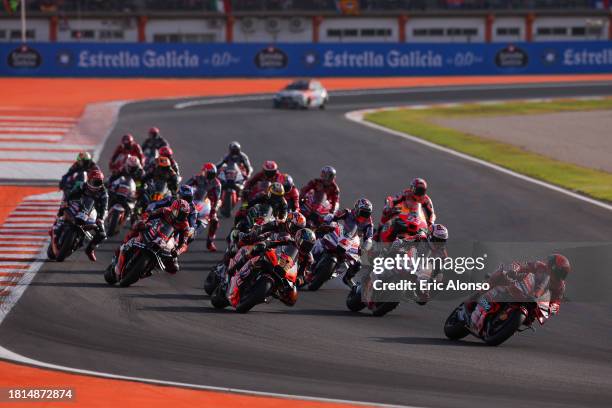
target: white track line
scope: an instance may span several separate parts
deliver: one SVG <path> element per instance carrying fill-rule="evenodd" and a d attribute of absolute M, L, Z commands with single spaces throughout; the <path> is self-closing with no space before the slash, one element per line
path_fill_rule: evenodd
<path fill-rule="evenodd" d="M 47 127 L 25 126 L 6 126 L 0 125 L 0 132 L 41 132 L 45 133 L 52 132 L 63 132 L 67 131 L 70 127 Z"/>
<path fill-rule="evenodd" d="M 55 141 L 60 141 L 64 136 L 60 134 L 35 134 L 29 133 L 31 134 L 11 133 L 0 133 L 0 140 L 10 139 L 25 140 L 34 140 L 42 142 Z"/>
<path fill-rule="evenodd" d="M 384 127 L 364 120 L 365 114 L 388 109 L 399 109 L 402 107 L 390 107 L 388 108 L 359 110 L 345 113 L 345 117 L 349 120 L 377 130 L 383 132 L 412 141 L 463 159 L 471 162 L 476 163 L 494 170 L 560 193 L 573 198 L 610 211 L 612 211 L 612 205 L 599 201 L 551 184 L 513 171 L 480 159 L 456 151 L 430 142 L 408 134 Z"/>
<path fill-rule="evenodd" d="M 98 377 L 120 380 L 132 381 L 157 385 L 169 386 L 219 392 L 286 399 L 344 404 L 349 404 L 363 406 L 373 406 L 393 408 L 420 408 L 415 406 L 384 404 L 379 403 L 315 397 L 277 393 L 246 390 L 237 388 L 218 387 L 187 383 L 160 380 L 138 377 L 125 376 L 80 369 L 47 363 L 36 360 L 20 355 L 0 346 L 0 357 L 9 360 L 25 364 L 62 371 Z"/>
<path fill-rule="evenodd" d="M 54 116 L 32 116 L 10 115 L 0 115 L 0 120 L 6 120 L 29 121 L 43 121 L 62 122 L 66 122 L 73 123 L 77 121 L 77 118 L 70 117 Z"/>

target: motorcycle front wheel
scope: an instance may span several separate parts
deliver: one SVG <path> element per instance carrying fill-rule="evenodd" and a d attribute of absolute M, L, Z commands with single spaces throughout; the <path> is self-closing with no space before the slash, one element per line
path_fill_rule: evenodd
<path fill-rule="evenodd" d="M 457 340 L 461 339 L 465 337 L 469 334 L 469 330 L 465 327 L 465 322 L 458 317 L 461 306 L 459 306 L 453 310 L 453 311 L 446 320 L 444 327 L 444 332 L 447 338 L 451 340 Z"/>
<path fill-rule="evenodd" d="M 255 283 L 245 294 L 241 296 L 241 300 L 236 308 L 236 312 L 241 313 L 246 313 L 252 309 L 256 305 L 264 302 L 267 296 L 269 296 L 273 286 L 273 284 L 270 279 L 262 278 L 255 282 Z"/>
<path fill-rule="evenodd" d="M 505 319 L 501 320 L 502 312 L 492 317 L 486 324 L 483 339 L 486 344 L 490 346 L 497 346 L 501 344 L 511 337 L 519 328 L 523 321 L 524 317 L 519 308 L 513 310 L 510 314 L 507 314 Z"/>
<path fill-rule="evenodd" d="M 308 291 L 315 291 L 319 289 L 326 281 L 330 279 L 335 269 L 336 265 L 336 260 L 328 255 L 323 255 L 324 257 L 316 266 L 313 275 L 314 275 L 311 281 L 308 286 Z"/>
<path fill-rule="evenodd" d="M 141 252 L 137 254 L 132 256 L 127 262 L 124 268 L 123 278 L 119 282 L 119 287 L 127 287 L 133 284 L 139 280 L 142 272 L 146 270 L 149 266 L 149 256 Z"/>
<path fill-rule="evenodd" d="M 109 213 L 109 218 L 108 225 L 107 229 L 109 237 L 112 237 L 119 233 L 120 226 L 119 223 L 119 213 L 116 211 L 111 211 L 110 215 Z"/>
<path fill-rule="evenodd" d="M 204 289 L 205 291 L 209 296 L 212 295 L 216 288 L 219 284 L 219 278 L 217 274 L 217 267 L 213 267 L 207 276 L 207 277 L 204 284 Z"/>
<path fill-rule="evenodd" d="M 224 291 L 223 285 L 218 285 L 214 290 L 211 296 L 210 302 L 213 307 L 218 309 L 222 309 L 228 306 L 229 306 L 229 302 L 226 297 Z"/>
<path fill-rule="evenodd" d="M 354 286 L 349 293 L 346 300 L 346 304 L 348 309 L 353 312 L 358 312 L 367 306 L 362 302 L 361 295 L 361 291 L 359 290 L 360 286 Z"/>
<path fill-rule="evenodd" d="M 58 252 L 55 257 L 56 262 L 62 262 L 71 255 L 74 249 L 75 245 L 75 240 L 78 238 L 75 229 L 65 225 L 60 232 L 60 234 L 57 239 L 59 242 L 58 248 Z"/>

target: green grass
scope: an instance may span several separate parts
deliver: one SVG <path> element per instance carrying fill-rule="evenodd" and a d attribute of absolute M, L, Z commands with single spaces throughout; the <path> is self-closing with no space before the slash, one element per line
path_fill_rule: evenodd
<path fill-rule="evenodd" d="M 421 110 L 411 110 L 407 109 L 377 112 L 366 115 L 366 120 L 487 161 L 546 182 L 605 201 L 612 202 L 612 174 L 553 159 L 539 154 L 530 152 L 518 147 L 431 123 L 432 119 L 443 117 L 474 117 L 547 113 L 577 111 L 612 110 L 612 98 L 600 100 L 557 100 L 553 102 L 515 102 L 492 105 L 467 104 L 454 107 L 437 107 Z"/>

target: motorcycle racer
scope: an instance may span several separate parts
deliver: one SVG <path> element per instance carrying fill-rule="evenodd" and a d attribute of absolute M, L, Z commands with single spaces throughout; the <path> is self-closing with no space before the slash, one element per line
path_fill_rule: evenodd
<path fill-rule="evenodd" d="M 287 202 L 289 211 L 299 211 L 300 209 L 299 205 L 300 195 L 298 188 L 294 184 L 292 176 L 286 173 L 284 173 L 281 178 L 282 178 L 281 184 L 282 184 L 285 192 L 284 197 Z"/>
<path fill-rule="evenodd" d="M 254 226 L 252 230 L 248 233 L 241 234 L 239 240 L 239 247 L 247 245 L 252 245 L 256 243 L 272 237 L 289 236 L 294 236 L 297 231 L 306 227 L 306 220 L 304 216 L 298 212 L 289 212 L 285 220 L 282 221 L 274 220 L 260 226 Z"/>
<path fill-rule="evenodd" d="M 475 297 L 471 298 L 469 303 L 472 303 L 474 308 L 470 317 L 475 327 L 482 331 L 485 318 L 490 307 L 490 303 L 502 294 L 506 294 L 518 301 L 528 301 L 532 299 L 541 297 L 546 291 L 550 290 L 549 310 L 552 315 L 557 315 L 560 309 L 560 304 L 565 292 L 565 281 L 571 270 L 570 261 L 564 256 L 555 252 L 547 257 L 546 262 L 540 261 L 529 262 L 521 264 L 517 262 L 512 263 L 508 271 L 503 265 L 487 279 L 492 288 L 483 295 L 476 295 L 481 298 L 476 304 Z"/>
<path fill-rule="evenodd" d="M 170 160 L 166 157 L 158 157 L 155 162 L 155 166 L 147 173 L 145 175 L 142 180 L 144 184 L 150 180 L 160 181 L 159 180 L 166 182 L 170 191 L 175 195 L 178 188 L 178 175 L 174 171 L 171 166 Z"/>
<path fill-rule="evenodd" d="M 187 247 L 187 243 L 191 235 L 191 229 L 189 225 L 188 219 L 190 212 L 190 206 L 185 200 L 177 199 L 168 207 L 160 208 L 152 213 L 144 220 L 137 222 L 124 239 L 124 244 L 137 236 L 148 228 L 157 220 L 165 222 L 173 227 L 177 244 L 172 253 L 172 257 L 168 260 L 164 260 L 164 266 L 167 272 L 171 274 L 176 274 L 179 270 L 178 256 L 186 251 Z M 121 270 L 126 257 L 125 250 L 125 245 L 122 245 L 117 260 L 117 269 Z"/>
<path fill-rule="evenodd" d="M 85 196 L 91 197 L 94 201 L 94 205 L 96 212 L 96 227 L 93 238 L 85 249 L 85 253 L 92 262 L 96 262 L 95 248 L 106 239 L 106 233 L 104 225 L 104 220 L 108 207 L 108 194 L 104 184 L 104 174 L 98 169 L 89 170 L 87 177 L 87 182 L 76 186 L 67 194 L 66 202 L 73 200 L 78 200 Z M 64 203 L 57 217 L 62 216 L 66 206 Z"/>
<path fill-rule="evenodd" d="M 268 188 L 266 192 L 260 194 L 252 200 L 248 202 L 248 208 L 252 207 L 258 204 L 263 204 L 272 207 L 274 217 L 280 220 L 284 220 L 287 216 L 288 208 L 287 202 L 284 197 L 285 193 L 284 189 L 281 183 L 277 182 L 273 182 Z"/>
<path fill-rule="evenodd" d="M 62 176 L 59 185 L 60 190 L 63 190 L 66 194 L 73 186 L 70 181 L 73 176 L 77 173 L 86 173 L 90 171 L 95 169 L 100 170 L 99 166 L 96 163 L 89 152 L 83 151 L 78 154 L 76 160 L 70 167 L 66 173 Z"/>
<path fill-rule="evenodd" d="M 231 166 L 237 164 L 242 171 L 245 179 L 249 177 L 253 170 L 250 161 L 248 157 L 245 153 L 241 151 L 241 147 L 240 142 L 234 141 L 229 144 L 229 152 L 221 161 L 216 164 L 216 166 L 219 170 L 223 165 Z"/>
<path fill-rule="evenodd" d="M 342 219 L 346 227 L 349 230 L 356 226 L 358 233 L 362 235 L 362 242 L 361 246 L 362 250 L 368 251 L 372 248 L 373 227 L 373 223 L 371 215 L 373 210 L 373 205 L 367 198 L 360 198 L 355 203 L 353 209 L 345 209 L 337 211 L 335 214 L 328 214 L 323 221 L 328 224 Z M 355 262 L 347 271 L 343 277 L 343 281 L 347 286 L 351 287 L 356 284 L 351 280 L 359 271 L 361 267 L 361 262 Z"/>
<path fill-rule="evenodd" d="M 161 136 L 159 128 L 155 127 L 151 127 L 148 132 L 148 136 L 142 144 L 141 146 L 143 151 L 156 152 L 160 149 L 165 146 L 170 146 L 166 139 Z M 154 153 L 150 158 L 155 158 Z"/>
<path fill-rule="evenodd" d="M 335 181 L 336 175 L 336 170 L 331 166 L 324 166 L 321 170 L 320 177 L 310 180 L 300 191 L 300 196 L 304 197 L 311 192 L 315 195 L 315 202 L 322 202 L 325 198 L 331 203 L 331 212 L 332 214 L 336 212 L 339 205 L 340 191 L 338 186 Z"/>
<path fill-rule="evenodd" d="M 166 145 L 159 148 L 158 153 L 158 157 L 167 157 L 170 161 L 171 167 L 176 174 L 180 177 L 180 169 L 178 164 L 173 156 L 173 151 L 170 146 Z M 146 167 L 146 171 L 149 172 L 155 165 L 155 161 L 151 161 Z"/>
<path fill-rule="evenodd" d="M 209 216 L 209 226 L 206 248 L 211 252 L 215 252 L 217 249 L 213 241 L 215 238 L 219 223 L 217 212 L 221 195 L 221 183 L 217 176 L 217 167 L 212 163 L 205 163 L 200 173 L 190 178 L 186 184 L 195 188 L 194 199 L 197 201 L 203 201 L 207 198 L 209 199 L 211 208 Z"/>
<path fill-rule="evenodd" d="M 256 173 L 250 178 L 246 181 L 244 186 L 243 193 L 243 200 L 247 202 L 253 189 L 260 181 L 266 181 L 270 183 L 281 182 L 281 173 L 279 172 L 277 162 L 269 160 L 264 162 L 262 166 L 262 170 Z"/>
<path fill-rule="evenodd" d="M 434 210 L 432 201 L 426 193 L 427 191 L 427 184 L 425 180 L 420 178 L 415 178 L 411 183 L 410 188 L 405 190 L 404 192 L 394 197 L 392 197 L 383 210 L 383 214 L 381 218 L 381 225 L 385 224 L 399 212 L 398 205 L 404 202 L 410 207 L 412 203 L 417 203 L 421 205 L 425 214 L 427 224 L 430 226 L 435 222 L 436 216 Z"/>
<path fill-rule="evenodd" d="M 178 198 L 184 200 L 189 204 L 190 208 L 190 212 L 188 218 L 189 225 L 194 231 L 197 226 L 198 218 L 198 213 L 193 202 L 194 200 L 194 192 L 192 187 L 183 183 L 178 190 Z M 170 207 L 175 200 L 171 195 L 161 200 L 151 203 L 147 208 L 145 213 L 147 217 L 158 209 L 166 207 Z"/>
<path fill-rule="evenodd" d="M 133 137 L 130 133 L 127 133 L 121 137 L 121 143 L 117 146 L 109 161 L 109 167 L 111 170 L 112 174 L 110 179 L 110 183 L 119 176 L 116 175 L 122 171 L 122 167 L 117 167 L 118 165 L 117 160 L 121 155 L 126 156 L 130 155 L 136 157 L 140 161 L 141 165 L 144 163 L 144 156 L 143 152 L 141 148 L 135 141 Z"/>

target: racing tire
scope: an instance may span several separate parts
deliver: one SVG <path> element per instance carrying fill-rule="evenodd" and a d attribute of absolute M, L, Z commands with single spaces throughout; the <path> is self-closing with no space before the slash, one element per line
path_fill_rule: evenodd
<path fill-rule="evenodd" d="M 111 263 L 106 269 L 104 273 L 104 278 L 107 283 L 112 286 L 113 286 L 117 283 L 117 279 L 116 274 L 115 274 L 113 265 Z"/>
<path fill-rule="evenodd" d="M 109 220 L 107 229 L 109 237 L 113 237 L 119 233 L 119 215 L 116 211 L 112 211 L 109 215 Z"/>
<path fill-rule="evenodd" d="M 242 299 L 236 308 L 236 312 L 244 314 L 251 310 L 255 306 L 260 303 L 264 303 L 266 298 L 272 290 L 273 284 L 269 279 L 265 278 L 261 278 L 252 286 L 244 296 L 241 296 Z"/>
<path fill-rule="evenodd" d="M 229 218 L 231 217 L 232 205 L 232 193 L 229 191 L 225 191 L 224 194 L 222 205 L 220 210 L 221 214 L 224 218 Z"/>
<path fill-rule="evenodd" d="M 133 284 L 139 280 L 142 272 L 147 268 L 149 260 L 147 256 L 143 256 L 141 252 L 129 259 L 125 267 L 126 272 L 121 280 L 119 280 L 119 287 L 127 287 Z"/>
<path fill-rule="evenodd" d="M 56 262 L 62 262 L 68 257 L 72 254 L 74 248 L 75 240 L 77 239 L 76 235 L 76 231 L 72 228 L 64 227 L 62 232 L 60 236 L 61 240 L 61 244 L 58 249 L 58 252 L 55 258 Z"/>
<path fill-rule="evenodd" d="M 524 320 L 524 316 L 519 309 L 515 309 L 507 318 L 501 328 L 490 334 L 489 333 L 491 320 L 486 323 L 485 332 L 483 336 L 483 339 L 486 344 L 490 346 L 498 346 L 514 335 Z M 493 320 L 498 316 L 493 316 Z"/>
<path fill-rule="evenodd" d="M 207 276 L 204 283 L 204 291 L 210 296 L 212 295 L 219 284 L 219 279 L 216 271 L 217 267 L 213 267 Z"/>
<path fill-rule="evenodd" d="M 393 310 L 399 306 L 399 302 L 379 302 L 376 304 L 376 308 L 372 310 L 372 314 L 377 317 L 381 317 L 385 315 Z"/>
<path fill-rule="evenodd" d="M 212 306 L 217 309 L 223 309 L 228 306 L 230 304 L 225 295 L 223 292 L 223 288 L 222 285 L 218 285 L 215 289 L 211 296 L 211 297 L 210 301 Z"/>
<path fill-rule="evenodd" d="M 336 261 L 330 256 L 324 255 L 325 258 L 320 261 L 313 272 L 314 277 L 311 281 L 308 286 L 308 291 L 317 291 L 324 283 L 330 279 L 335 269 L 336 265 Z"/>
<path fill-rule="evenodd" d="M 349 310 L 353 312 L 358 312 L 365 308 L 366 304 L 362 302 L 361 297 L 361 291 L 359 290 L 360 286 L 358 285 L 352 288 L 347 297 L 346 301 L 346 305 Z"/>
<path fill-rule="evenodd" d="M 464 322 L 458 319 L 457 315 L 461 307 L 459 306 L 453 310 L 453 311 L 446 320 L 444 326 L 444 332 L 447 338 L 451 340 L 457 340 L 461 339 L 465 337 L 470 333 L 466 326 Z"/>
<path fill-rule="evenodd" d="M 53 252 L 52 243 L 49 243 L 47 250 L 47 258 L 50 260 L 55 260 L 55 254 Z"/>

